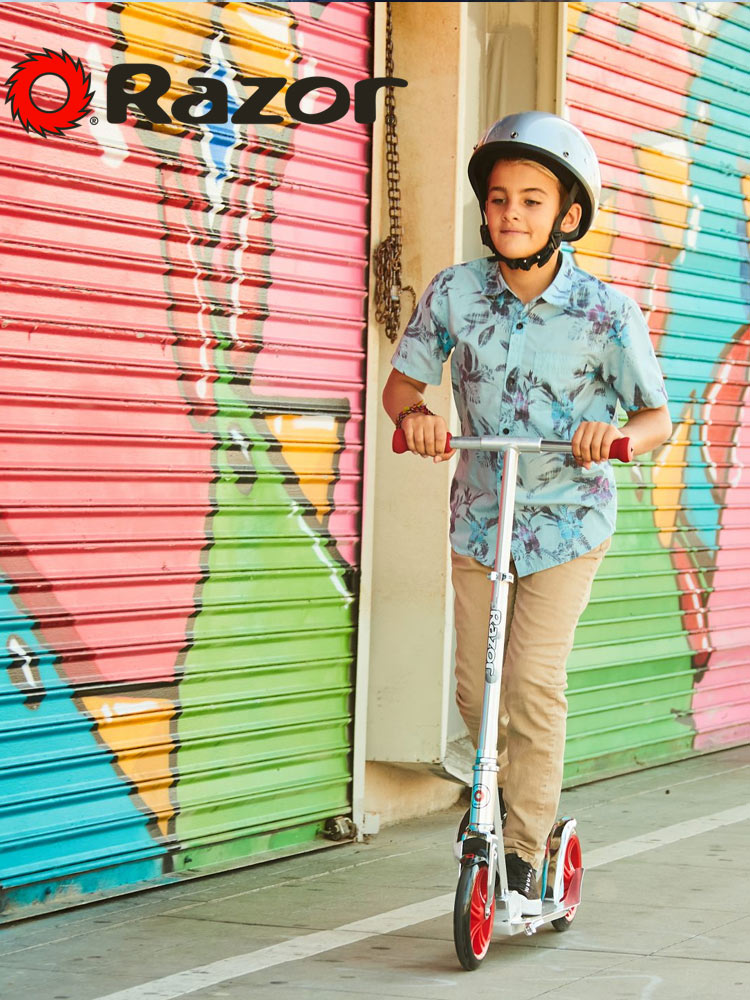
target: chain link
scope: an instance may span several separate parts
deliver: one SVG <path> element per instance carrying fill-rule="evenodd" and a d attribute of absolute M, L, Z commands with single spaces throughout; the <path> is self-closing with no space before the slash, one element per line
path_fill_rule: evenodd
<path fill-rule="evenodd" d="M 395 342 L 400 331 L 401 297 L 402 292 L 410 292 L 412 297 L 412 312 L 416 305 L 416 297 L 413 287 L 401 285 L 401 258 L 403 229 L 401 223 L 400 182 L 397 125 L 395 106 L 394 87 L 387 87 L 385 94 L 385 134 L 389 212 L 390 224 L 389 236 L 376 248 L 373 255 L 375 270 L 375 298 L 376 320 L 385 326 L 386 335 L 391 342 Z M 387 77 L 394 77 L 391 2 L 386 3 L 387 12 L 386 35 L 386 63 L 385 72 Z"/>

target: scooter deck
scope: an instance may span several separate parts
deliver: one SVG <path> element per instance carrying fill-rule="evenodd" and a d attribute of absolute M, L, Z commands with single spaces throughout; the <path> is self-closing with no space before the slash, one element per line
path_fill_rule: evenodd
<path fill-rule="evenodd" d="M 528 935 L 534 934 L 538 928 L 551 921 L 562 918 L 571 908 L 580 904 L 582 883 L 584 868 L 578 868 L 572 875 L 565 898 L 559 902 L 549 899 L 542 900 L 542 912 L 538 915 L 522 915 L 523 898 L 517 893 L 511 891 L 506 898 L 496 898 L 495 909 L 494 934 L 509 936 L 523 932 Z"/>

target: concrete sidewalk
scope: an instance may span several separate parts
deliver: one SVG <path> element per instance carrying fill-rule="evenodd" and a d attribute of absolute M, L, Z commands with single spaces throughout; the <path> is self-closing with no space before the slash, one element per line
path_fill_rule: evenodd
<path fill-rule="evenodd" d="M 322 1000 L 327 996 L 368 1000 L 391 998 L 498 998 L 564 1000 L 691 1000 L 702 997 L 747 1000 L 750 990 L 750 745 L 565 791 L 560 811 L 577 816 L 587 869 L 582 903 L 571 930 L 563 935 L 544 928 L 534 937 L 495 938 L 480 970 L 462 972 L 454 953 L 450 908 L 457 873 L 450 847 L 460 808 L 386 829 L 369 843 L 341 847 L 11 925 L 0 931 L 0 997 L 4 1000 L 164 1000 L 181 997 L 262 1000 Z"/>

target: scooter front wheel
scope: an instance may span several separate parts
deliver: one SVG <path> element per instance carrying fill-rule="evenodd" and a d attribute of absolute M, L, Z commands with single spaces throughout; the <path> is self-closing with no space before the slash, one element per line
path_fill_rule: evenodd
<path fill-rule="evenodd" d="M 462 865 L 455 897 L 453 927 L 456 952 L 462 967 L 468 971 L 477 969 L 487 953 L 492 935 L 495 912 L 495 899 L 493 890 L 489 915 L 485 914 L 488 889 L 488 867 L 486 862 L 473 859 Z"/>

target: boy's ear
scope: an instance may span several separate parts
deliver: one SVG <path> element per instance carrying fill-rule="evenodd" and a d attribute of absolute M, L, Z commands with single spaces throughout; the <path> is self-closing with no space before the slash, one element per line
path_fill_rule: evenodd
<path fill-rule="evenodd" d="M 561 229 L 565 232 L 571 232 L 577 227 L 580 222 L 582 215 L 582 206 L 577 202 L 573 204 L 561 223 Z"/>

